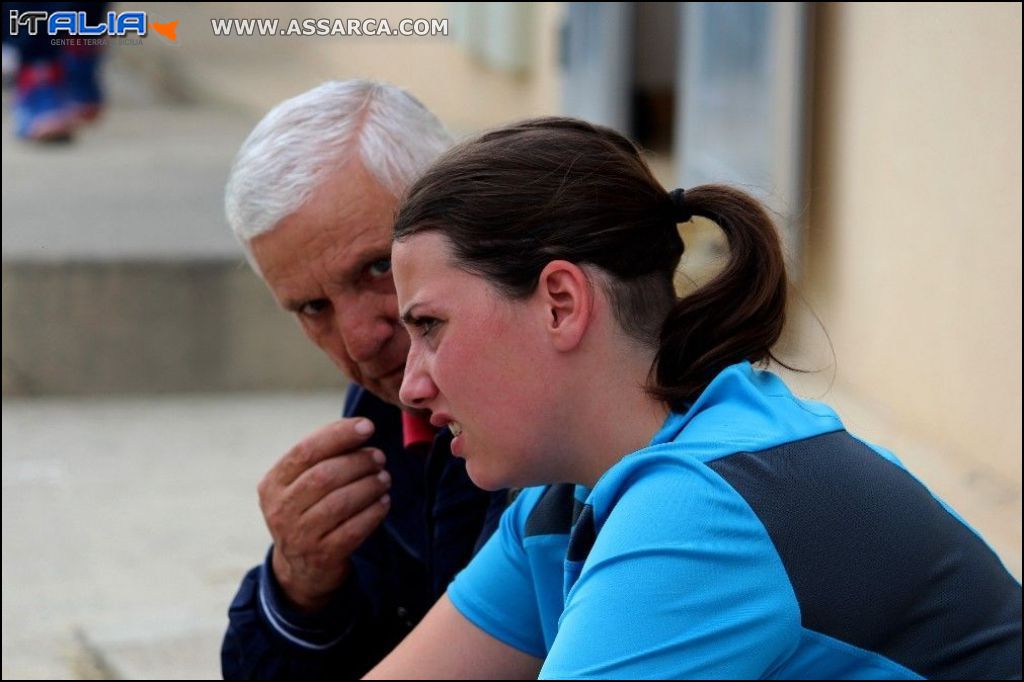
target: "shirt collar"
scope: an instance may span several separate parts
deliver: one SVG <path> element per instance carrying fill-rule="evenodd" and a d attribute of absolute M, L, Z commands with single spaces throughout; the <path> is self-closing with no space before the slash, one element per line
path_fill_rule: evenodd
<path fill-rule="evenodd" d="M 437 432 L 436 428 L 432 426 L 426 418 L 404 411 L 402 411 L 402 420 L 403 444 L 406 449 L 416 445 L 429 445 L 432 441 Z"/>

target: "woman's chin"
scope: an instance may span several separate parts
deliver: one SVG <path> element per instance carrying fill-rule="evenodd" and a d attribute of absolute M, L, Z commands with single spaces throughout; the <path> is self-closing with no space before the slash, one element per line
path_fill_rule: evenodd
<path fill-rule="evenodd" d="M 466 464 L 466 471 L 469 477 L 477 487 L 487 491 L 494 492 L 509 487 L 509 483 L 504 478 L 499 476 L 494 476 L 495 472 L 487 470 L 487 468 L 479 466 L 479 462 L 467 457 Z"/>

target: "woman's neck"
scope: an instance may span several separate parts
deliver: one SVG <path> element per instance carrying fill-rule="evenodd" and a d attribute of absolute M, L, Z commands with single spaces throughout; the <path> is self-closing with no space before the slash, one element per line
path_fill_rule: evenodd
<path fill-rule="evenodd" d="M 571 445 L 572 453 L 568 460 L 570 480 L 592 488 L 600 477 L 626 455 L 645 447 L 662 426 L 669 412 L 668 405 L 648 394 L 646 386 L 653 356 L 645 354 L 619 352 L 595 363 L 586 390 L 586 399 L 576 402 L 574 419 L 575 435 Z"/>

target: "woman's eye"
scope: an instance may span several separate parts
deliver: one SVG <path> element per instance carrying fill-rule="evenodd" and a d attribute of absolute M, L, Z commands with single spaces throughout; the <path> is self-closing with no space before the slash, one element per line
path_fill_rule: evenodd
<path fill-rule="evenodd" d="M 383 277 L 389 274 L 391 270 L 391 262 L 390 258 L 383 258 L 385 259 L 380 259 L 370 264 L 368 270 L 371 276 L 375 278 Z"/>
<path fill-rule="evenodd" d="M 440 320 L 433 318 L 421 318 L 417 322 L 417 327 L 421 336 L 426 337 L 433 333 L 440 324 Z"/>

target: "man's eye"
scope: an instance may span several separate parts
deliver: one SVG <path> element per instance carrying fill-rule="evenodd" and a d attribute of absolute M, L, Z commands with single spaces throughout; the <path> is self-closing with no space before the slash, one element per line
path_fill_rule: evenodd
<path fill-rule="evenodd" d="M 303 316 L 310 317 L 314 317 L 326 310 L 329 304 L 326 299 L 315 299 L 304 304 L 298 309 L 298 313 Z"/>
<path fill-rule="evenodd" d="M 385 259 L 380 259 L 370 264 L 368 269 L 370 276 L 377 278 L 383 277 L 389 274 L 391 270 L 391 262 L 390 258 L 383 258 Z"/>

